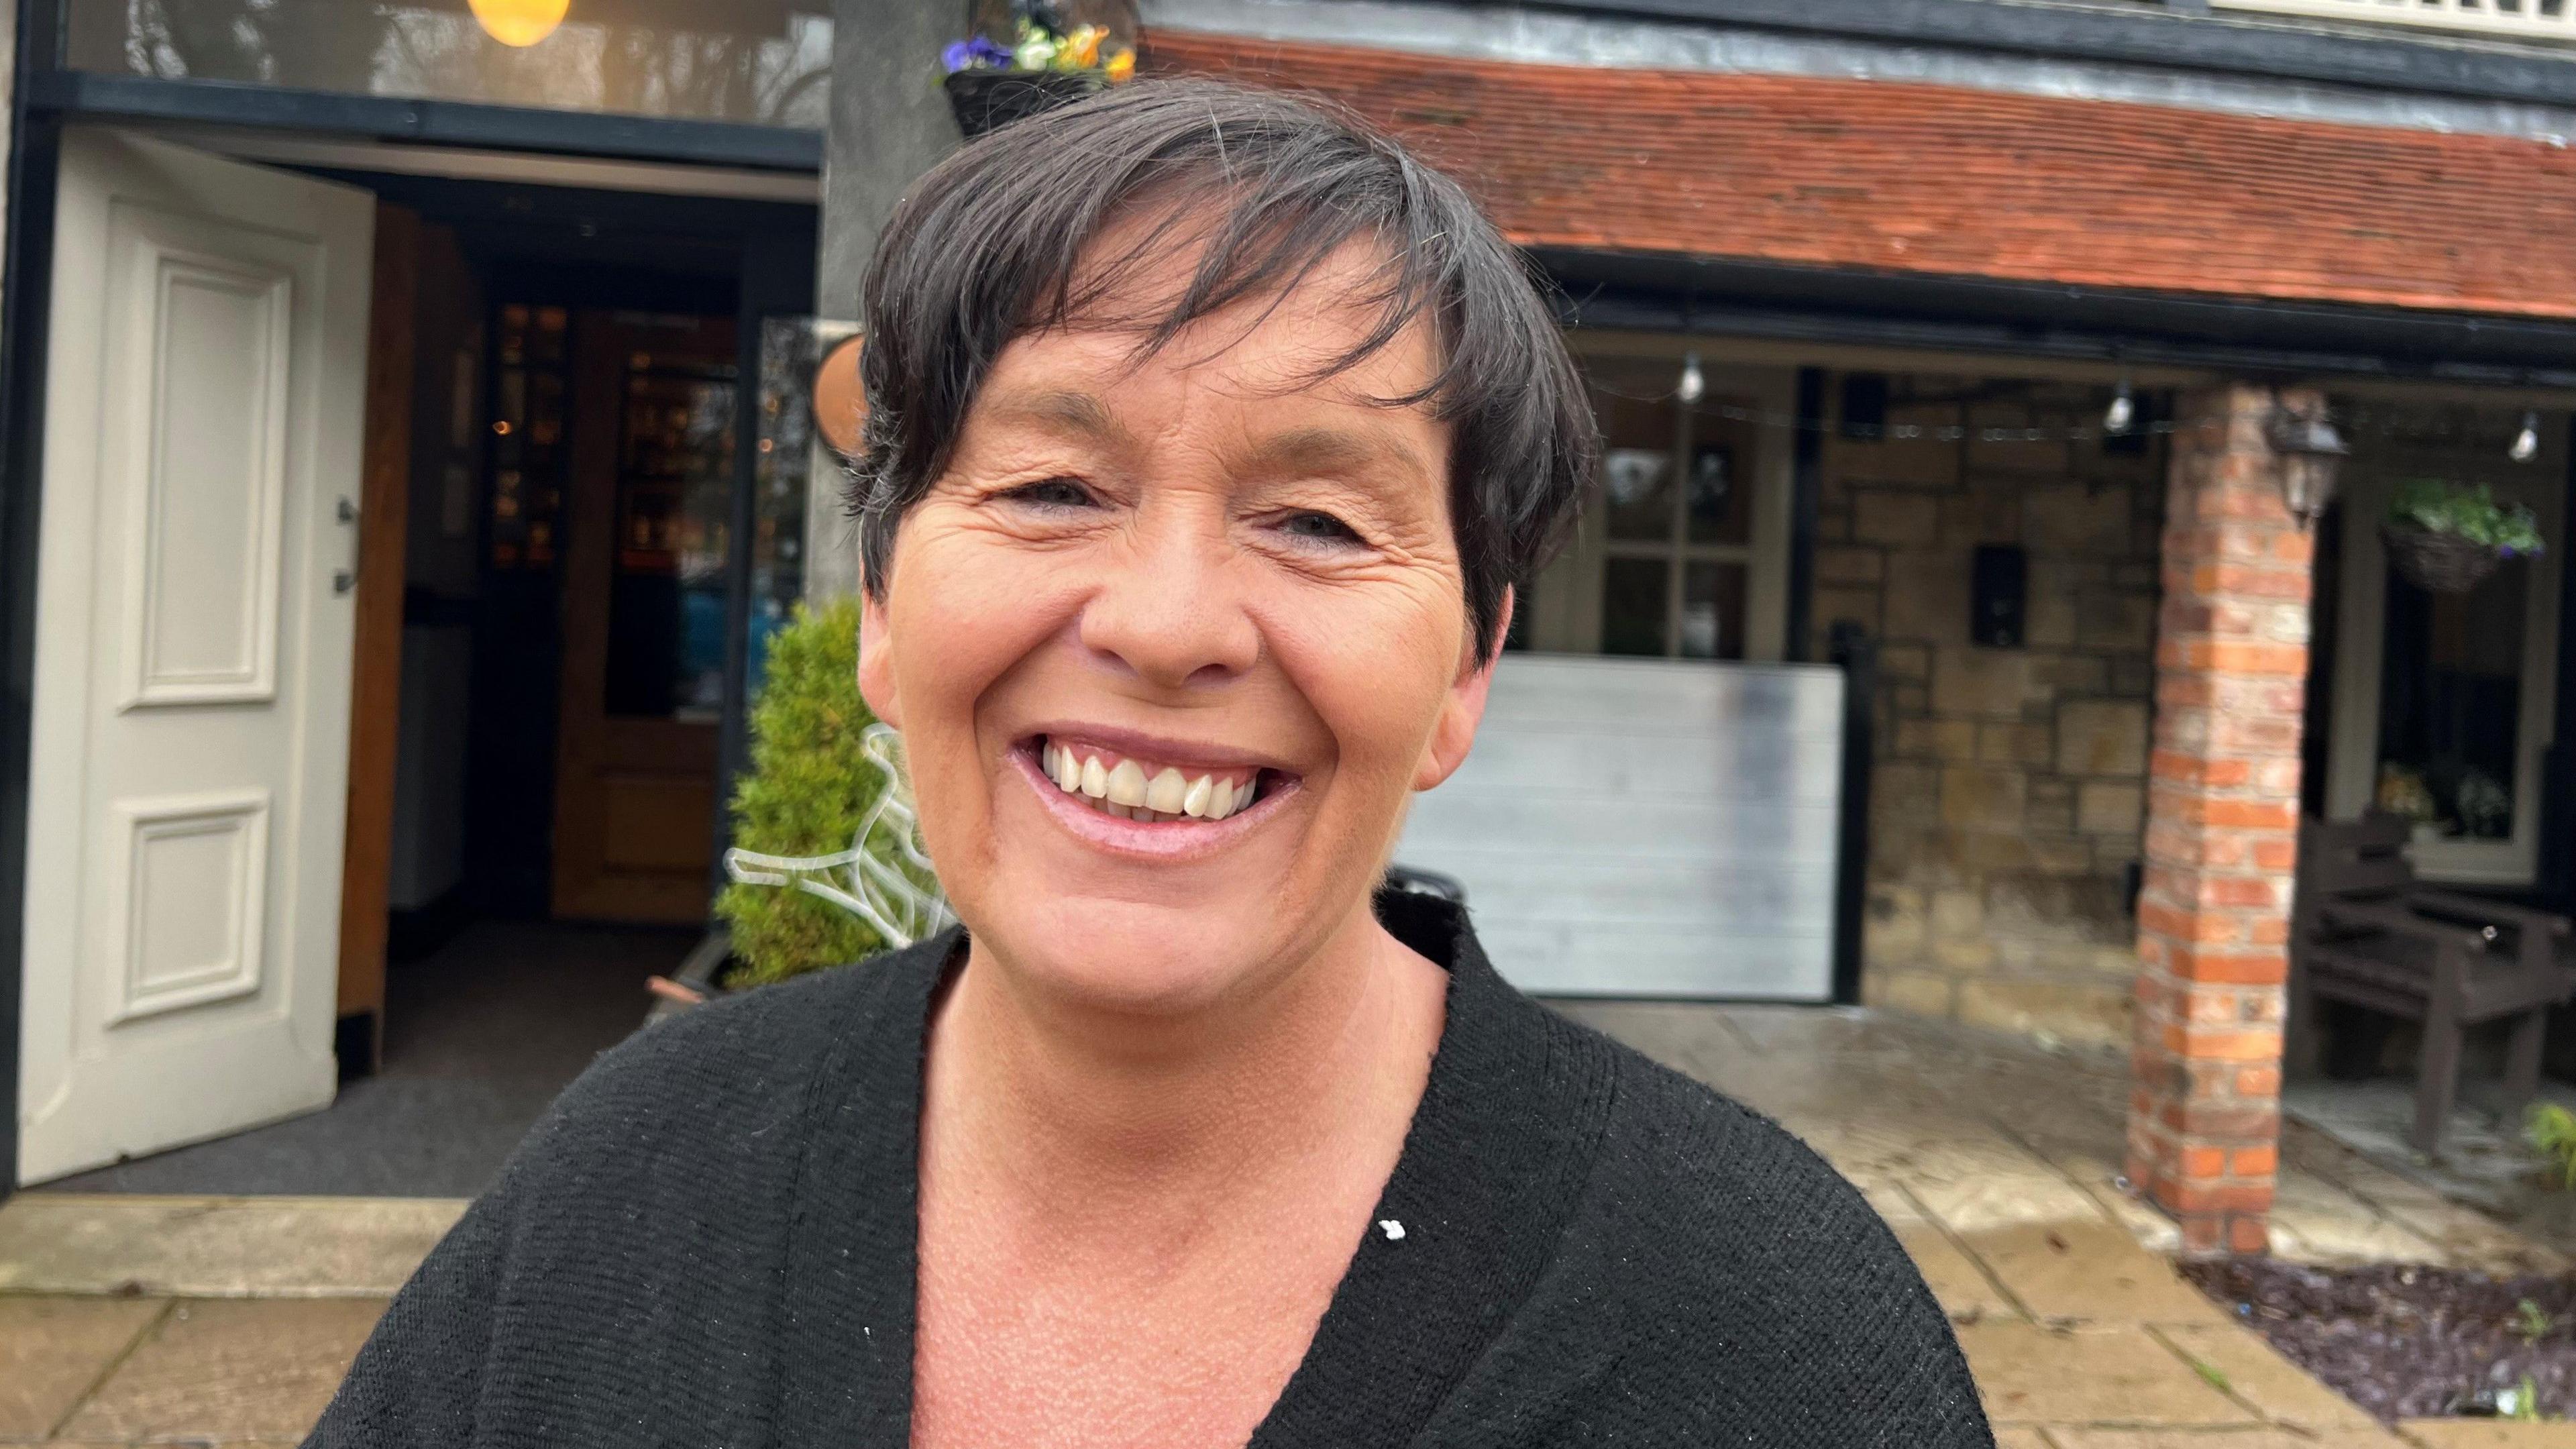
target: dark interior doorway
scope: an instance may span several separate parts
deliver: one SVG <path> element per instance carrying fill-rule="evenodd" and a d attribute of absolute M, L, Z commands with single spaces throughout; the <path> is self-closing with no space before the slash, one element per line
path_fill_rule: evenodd
<path fill-rule="evenodd" d="M 377 174 L 326 173 L 372 192 L 405 232 L 414 301 L 402 318 L 377 318 L 380 343 L 402 336 L 410 373 L 396 723 L 389 736 L 391 840 L 382 871 L 381 956 L 342 964 L 341 1097 L 328 1111 L 55 1183 L 67 1190 L 450 1196 L 477 1193 L 556 1092 L 644 1019 L 648 977 L 672 971 L 701 938 L 725 830 L 720 804 L 742 751 L 741 708 L 763 646 L 798 585 L 808 447 L 794 340 L 813 335 L 814 209 L 807 205 Z"/>

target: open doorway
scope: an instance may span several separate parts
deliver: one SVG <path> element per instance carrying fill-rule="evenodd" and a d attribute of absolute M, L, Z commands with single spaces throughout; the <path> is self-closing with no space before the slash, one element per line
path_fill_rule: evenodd
<path fill-rule="evenodd" d="M 813 215 L 811 205 L 334 170 L 317 173 L 376 196 L 378 221 L 350 742 L 349 817 L 337 1007 L 338 1099 L 326 1110 L 66 1177 L 52 1186 L 89 1191 L 463 1195 L 478 1192 L 555 1092 L 643 1020 L 648 976 L 671 972 L 703 937 L 746 683 L 798 583 L 810 433 L 796 341 L 812 334 Z"/>

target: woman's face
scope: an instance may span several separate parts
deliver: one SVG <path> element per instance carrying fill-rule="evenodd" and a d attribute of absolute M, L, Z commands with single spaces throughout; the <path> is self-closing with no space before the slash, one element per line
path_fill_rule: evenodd
<path fill-rule="evenodd" d="M 1412 792 L 1440 783 L 1464 757 L 1484 700 L 1447 505 L 1450 429 L 1424 411 L 1369 401 L 1416 392 L 1437 368 L 1432 339 L 1417 325 L 1360 365 L 1319 384 L 1305 379 L 1366 336 L 1375 314 L 1346 300 L 1367 286 L 1376 258 L 1355 249 L 1333 257 L 1293 291 L 1209 317 L 1139 364 L 1131 330 L 1062 330 L 1020 337 L 997 360 L 965 422 L 948 469 L 900 522 L 885 599 L 865 611 L 860 684 L 873 709 L 904 733 L 925 837 L 961 919 L 1026 984 L 1107 1008 L 1161 1012 L 1203 1008 L 1283 980 L 1338 932 L 1358 929 Z M 1193 256 L 1137 280 L 1148 306 L 1181 284 Z"/>

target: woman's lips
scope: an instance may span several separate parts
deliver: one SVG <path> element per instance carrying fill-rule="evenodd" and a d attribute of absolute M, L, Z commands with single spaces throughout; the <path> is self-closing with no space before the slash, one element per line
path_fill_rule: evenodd
<path fill-rule="evenodd" d="M 1125 807 L 1126 815 L 1111 814 L 1106 796 L 1096 799 L 1079 790 L 1067 791 L 1048 772 L 1043 760 L 1049 740 L 1040 736 L 1011 751 L 1009 757 L 1047 812 L 1076 837 L 1117 854 L 1168 860 L 1190 859 L 1220 851 L 1273 817 L 1303 787 L 1297 776 L 1237 767 L 1226 773 L 1246 780 L 1229 813 L 1221 818 L 1191 817 L 1186 812 L 1188 789 L 1184 790 L 1184 813 L 1158 818 L 1152 807 Z M 1209 769 L 1209 798 L 1214 799 L 1216 770 Z"/>

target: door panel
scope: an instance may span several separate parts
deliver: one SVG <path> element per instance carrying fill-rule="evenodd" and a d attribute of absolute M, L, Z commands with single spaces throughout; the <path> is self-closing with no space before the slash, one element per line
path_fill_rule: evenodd
<path fill-rule="evenodd" d="M 351 568 L 355 539 L 341 506 L 357 494 L 373 204 L 368 194 L 111 132 L 74 128 L 64 136 L 50 329 L 26 909 L 21 1181 L 40 1180 L 326 1106 L 335 1085 L 332 1037 L 348 725 L 351 604 L 334 577 Z"/>
<path fill-rule="evenodd" d="M 738 360 L 732 319 L 583 311 L 572 318 L 571 474 L 567 496 L 553 906 L 557 916 L 695 924 L 706 920 L 712 860 L 718 735 L 723 686 L 726 566 L 733 489 Z"/>

